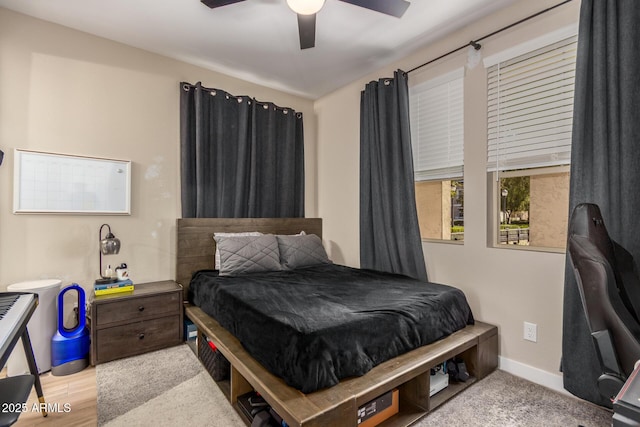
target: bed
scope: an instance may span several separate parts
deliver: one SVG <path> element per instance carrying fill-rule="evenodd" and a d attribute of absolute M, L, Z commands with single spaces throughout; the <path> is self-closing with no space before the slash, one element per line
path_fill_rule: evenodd
<path fill-rule="evenodd" d="M 458 289 L 443 285 L 423 283 L 403 276 L 357 269 L 331 264 L 321 264 L 294 270 L 253 273 L 232 277 L 219 276 L 217 271 L 201 271 L 195 274 L 190 285 L 190 302 L 199 307 L 237 337 L 250 354 L 270 371 L 283 378 L 286 383 L 306 393 L 336 385 L 340 379 L 364 374 L 380 363 L 413 349 L 434 342 L 475 322 L 463 293 Z"/>
<path fill-rule="evenodd" d="M 303 230 L 309 235 L 323 236 L 321 219 L 294 219 L 178 219 L 178 248 L 177 281 L 185 287 L 185 298 L 190 300 L 185 312 L 207 336 L 213 339 L 232 365 L 229 398 L 233 404 L 239 392 L 254 389 L 259 391 L 290 425 L 355 425 L 357 406 L 393 388 L 400 388 L 402 408 L 392 425 L 407 425 L 431 409 L 438 400 L 429 399 L 429 368 L 457 354 L 464 359 L 475 381 L 497 367 L 497 328 L 475 321 L 461 291 L 448 286 L 422 283 L 400 276 L 353 269 L 328 263 L 287 271 L 262 272 L 223 276 L 212 270 L 214 255 L 214 232 L 258 231 L 269 234 L 286 235 L 298 233 Z M 444 395 L 453 395 L 457 390 L 453 389 Z"/>

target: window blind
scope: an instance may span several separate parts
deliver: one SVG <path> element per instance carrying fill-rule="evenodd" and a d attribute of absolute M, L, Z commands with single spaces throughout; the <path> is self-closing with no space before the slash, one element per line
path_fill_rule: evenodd
<path fill-rule="evenodd" d="M 558 42 L 506 61 L 501 62 L 488 68 L 488 150 L 487 167 L 488 171 L 520 169 L 570 164 L 577 35 Z"/>
<path fill-rule="evenodd" d="M 463 126 L 464 122 L 463 109 L 463 88 L 464 68 L 455 71 L 431 80 L 413 86 L 409 88 L 410 104 L 410 119 L 415 181 L 459 178 L 463 176 L 463 145 L 464 139 Z"/>

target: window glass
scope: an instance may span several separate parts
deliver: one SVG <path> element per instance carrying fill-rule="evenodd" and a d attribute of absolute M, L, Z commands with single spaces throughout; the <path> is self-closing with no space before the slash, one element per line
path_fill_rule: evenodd
<path fill-rule="evenodd" d="M 425 239 L 464 241 L 464 184 L 462 179 L 453 180 L 431 181 L 421 181 L 415 183 L 418 215 L 421 237 Z"/>
<path fill-rule="evenodd" d="M 532 174 L 530 169 L 511 173 L 499 179 L 497 191 L 500 203 L 498 211 L 499 228 L 498 245 L 515 245 L 562 249 L 566 246 L 569 191 L 569 172 L 550 169 L 538 169 Z"/>

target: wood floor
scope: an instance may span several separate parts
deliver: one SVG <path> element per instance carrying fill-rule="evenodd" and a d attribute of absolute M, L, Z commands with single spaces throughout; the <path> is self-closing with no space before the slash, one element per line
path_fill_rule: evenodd
<path fill-rule="evenodd" d="M 49 372 L 42 374 L 40 378 L 42 384 L 45 401 L 49 409 L 48 416 L 44 418 L 40 412 L 30 410 L 38 405 L 38 399 L 33 389 L 27 404 L 27 412 L 22 413 L 14 426 L 19 427 L 43 426 L 60 427 L 80 427 L 97 425 L 97 391 L 95 367 L 91 366 L 75 374 L 64 376 L 54 376 Z M 0 377 L 6 377 L 6 369 L 0 373 Z"/>

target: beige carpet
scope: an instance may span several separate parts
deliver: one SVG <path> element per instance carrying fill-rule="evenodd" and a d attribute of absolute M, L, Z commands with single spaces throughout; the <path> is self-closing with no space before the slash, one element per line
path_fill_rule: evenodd
<path fill-rule="evenodd" d="M 187 345 L 182 345 L 151 353 L 98 365 L 96 369 L 98 408 L 98 425 L 106 427 L 127 426 L 187 426 L 193 427 L 206 426 L 216 427 L 245 426 L 242 421 Z"/>
<path fill-rule="evenodd" d="M 414 427 L 455 426 L 482 427 L 486 426 L 515 427 L 606 427 L 610 427 L 612 422 L 612 413 L 608 410 L 579 399 L 564 395 L 502 371 L 498 370 L 473 385 L 416 423 Z"/>
<path fill-rule="evenodd" d="M 188 346 L 182 345 L 152 353 L 99 365 L 96 369 L 98 389 L 98 425 L 106 427 L 123 426 L 179 426 L 200 427 L 245 426 Z M 560 394 L 502 371 L 497 371 L 467 389 L 416 423 L 414 427 L 449 426 L 532 427 L 547 426 L 570 427 L 602 427 L 611 425 L 611 412 L 583 401 Z"/>

